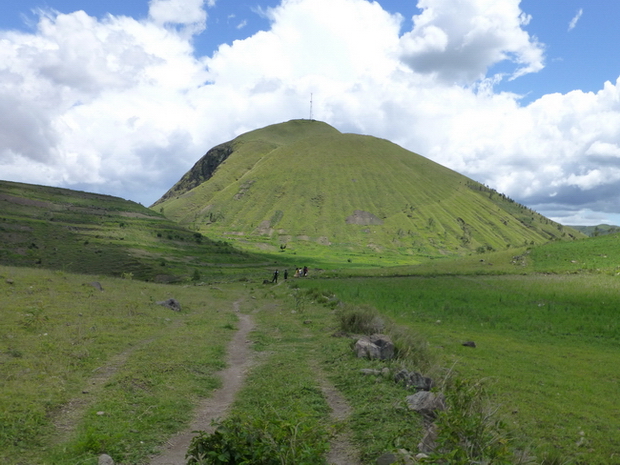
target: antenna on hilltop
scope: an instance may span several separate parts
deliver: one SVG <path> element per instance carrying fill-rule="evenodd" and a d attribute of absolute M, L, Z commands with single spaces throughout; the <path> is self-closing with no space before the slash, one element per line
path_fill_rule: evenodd
<path fill-rule="evenodd" d="M 311 92 L 310 107 L 310 118 L 308 119 L 312 120 L 313 118 L 313 107 L 312 109 L 313 103 L 313 95 Z"/>

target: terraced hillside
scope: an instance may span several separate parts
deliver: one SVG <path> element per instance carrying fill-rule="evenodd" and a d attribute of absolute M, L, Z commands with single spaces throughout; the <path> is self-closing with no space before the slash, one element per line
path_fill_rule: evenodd
<path fill-rule="evenodd" d="M 200 234 L 182 227 L 140 204 L 115 197 L 50 187 L 0 181 L 0 264 L 55 269 L 81 273 L 133 277 L 167 282 L 195 278 L 219 272 L 218 265 L 230 268 L 230 264 L 249 264 L 251 258 L 224 242 L 213 242 Z"/>
<path fill-rule="evenodd" d="M 281 251 L 305 256 L 356 257 L 365 256 L 370 260 L 388 256 L 414 261 L 418 258 L 473 253 L 582 237 L 581 233 L 556 223 L 470 179 L 388 141 L 369 136 L 341 133 L 325 123 L 311 120 L 295 120 L 246 133 L 212 149 L 171 189 L 151 207 L 169 218 L 213 238 L 225 238 L 251 250 Z"/>

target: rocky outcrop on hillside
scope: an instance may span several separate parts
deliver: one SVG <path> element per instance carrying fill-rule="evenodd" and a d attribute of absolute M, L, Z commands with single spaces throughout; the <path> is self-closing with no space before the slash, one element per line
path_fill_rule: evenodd
<path fill-rule="evenodd" d="M 217 168 L 235 151 L 232 143 L 226 142 L 211 149 L 201 158 L 195 164 L 182 178 L 153 205 L 154 206 L 170 198 L 181 195 L 193 189 L 211 178 L 214 174 Z"/>

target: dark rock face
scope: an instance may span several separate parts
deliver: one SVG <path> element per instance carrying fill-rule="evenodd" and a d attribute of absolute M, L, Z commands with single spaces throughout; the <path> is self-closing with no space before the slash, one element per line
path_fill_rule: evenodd
<path fill-rule="evenodd" d="M 178 182 L 167 192 L 154 205 L 164 201 L 172 197 L 181 195 L 200 185 L 212 177 L 218 167 L 222 163 L 235 151 L 232 142 L 228 142 L 219 145 L 211 149 L 199 160 L 195 164 L 183 177 L 179 182 Z"/>

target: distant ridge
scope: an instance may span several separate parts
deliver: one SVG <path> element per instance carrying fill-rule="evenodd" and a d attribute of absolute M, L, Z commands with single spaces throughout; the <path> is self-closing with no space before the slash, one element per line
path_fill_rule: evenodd
<path fill-rule="evenodd" d="M 580 232 L 551 221 L 501 194 L 434 162 L 383 139 L 353 134 L 344 134 L 323 122 L 308 120 L 293 120 L 249 132 L 211 149 L 152 207 L 169 218 L 212 237 L 228 238 L 247 249 L 315 254 L 336 254 L 344 258 L 347 254 L 418 256 L 440 256 L 480 252 L 584 237 Z"/>
<path fill-rule="evenodd" d="M 571 227 L 587 235 L 587 236 L 594 237 L 611 234 L 615 234 L 620 232 L 620 228 L 619 226 L 604 224 L 600 224 L 595 226 L 569 226 Z"/>

